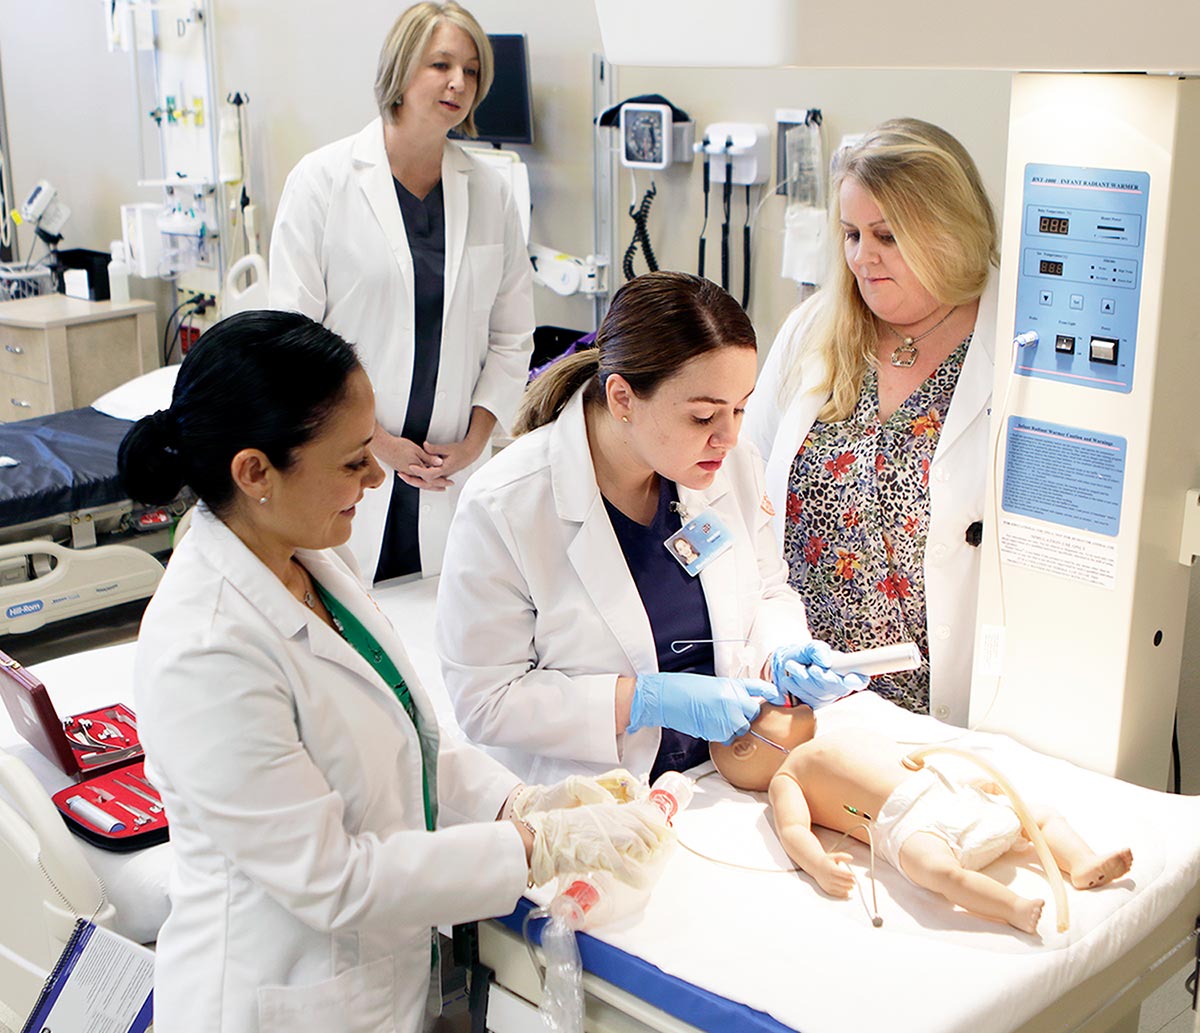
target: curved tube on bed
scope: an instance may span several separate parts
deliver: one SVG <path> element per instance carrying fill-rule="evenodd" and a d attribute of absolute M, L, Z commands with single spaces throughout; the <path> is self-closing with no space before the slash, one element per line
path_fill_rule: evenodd
<path fill-rule="evenodd" d="M 984 770 L 990 776 L 1009 798 L 1026 834 L 1032 842 L 1054 896 L 1057 932 L 1064 933 L 1069 927 L 1068 904 L 1062 875 L 1049 849 L 1043 833 L 1023 799 L 1003 774 L 988 761 L 967 750 L 939 745 L 931 745 L 912 751 L 906 758 L 906 765 L 915 770 L 923 766 L 925 757 L 938 752 L 949 754 L 971 762 Z"/>

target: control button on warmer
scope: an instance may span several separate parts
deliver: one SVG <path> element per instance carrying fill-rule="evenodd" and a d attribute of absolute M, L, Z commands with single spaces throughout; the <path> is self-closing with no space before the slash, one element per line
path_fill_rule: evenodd
<path fill-rule="evenodd" d="M 1075 348 L 1076 338 L 1072 335 L 1056 335 L 1055 344 L 1055 351 L 1059 354 L 1066 354 L 1070 355 L 1075 353 Z"/>
<path fill-rule="evenodd" d="M 1093 336 L 1090 341 L 1089 352 L 1090 361 L 1113 365 L 1117 364 L 1118 340 L 1109 338 Z"/>
<path fill-rule="evenodd" d="M 1115 313 L 1115 300 L 1108 298 L 1102 298 L 1100 302 L 1100 310 L 1102 314 L 1110 315 Z"/>

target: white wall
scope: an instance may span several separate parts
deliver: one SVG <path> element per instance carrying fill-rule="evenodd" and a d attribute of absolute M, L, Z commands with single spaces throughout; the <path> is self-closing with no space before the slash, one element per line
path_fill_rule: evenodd
<path fill-rule="evenodd" d="M 105 52 L 101 0 L 0 0 L 0 55 L 16 192 L 23 196 L 38 178 L 50 178 L 73 210 L 65 245 L 104 249 L 118 232 L 118 207 L 122 202 L 155 199 L 155 191 L 138 191 L 132 90 L 127 56 Z M 285 175 L 302 153 L 359 129 L 374 113 L 371 89 L 379 43 L 404 0 L 343 0 L 337 3 L 297 3 L 292 0 L 214 0 L 221 94 L 237 89 L 249 95 L 251 183 L 266 237 Z M 617 98 L 658 91 L 689 112 L 700 126 L 717 120 L 772 123 L 775 107 L 820 107 L 825 114 L 827 144 L 895 115 L 913 115 L 939 123 L 960 138 L 975 157 L 999 209 L 1004 175 L 1009 76 L 995 72 L 628 69 L 617 70 Z M 531 170 L 534 239 L 577 255 L 592 251 L 591 55 L 601 47 L 593 0 L 557 0 L 550 9 L 543 0 L 471 0 L 471 9 L 490 32 L 526 32 L 530 44 L 537 143 L 519 149 Z M 699 164 L 657 173 L 659 192 L 649 223 L 656 250 L 664 266 L 694 270 L 701 215 Z M 795 286 L 778 277 L 783 198 L 771 198 L 757 217 L 751 310 L 764 350 L 795 298 Z M 1181 735 L 1188 789 L 1200 793 L 1200 600 L 1194 599 L 1181 697 Z M 539 323 L 589 328 L 592 306 L 582 298 L 562 299 L 539 288 L 536 300 Z M 620 252 L 631 234 L 629 177 L 622 169 L 614 218 L 621 247 L 614 256 L 618 277 Z M 708 270 L 718 269 L 720 204 L 716 193 L 709 223 Z M 734 204 L 734 284 L 740 286 L 741 197 Z M 638 175 L 639 197 L 651 174 Z"/>

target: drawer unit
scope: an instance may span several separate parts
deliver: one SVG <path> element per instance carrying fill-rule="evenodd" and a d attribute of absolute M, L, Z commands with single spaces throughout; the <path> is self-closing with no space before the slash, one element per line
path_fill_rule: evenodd
<path fill-rule="evenodd" d="M 122 303 L 84 301 L 59 295 L 47 295 L 0 303 L 0 421 L 7 422 L 85 406 L 111 389 L 160 365 L 154 306 L 145 300 Z"/>
<path fill-rule="evenodd" d="M 44 382 L 48 380 L 47 342 L 45 333 L 37 330 L 0 326 L 0 373 L 7 373 Z"/>
<path fill-rule="evenodd" d="M 40 381 L 5 374 L 0 376 L 0 421 L 12 422 L 33 417 L 47 415 L 55 411 L 49 385 L 44 380 Z"/>

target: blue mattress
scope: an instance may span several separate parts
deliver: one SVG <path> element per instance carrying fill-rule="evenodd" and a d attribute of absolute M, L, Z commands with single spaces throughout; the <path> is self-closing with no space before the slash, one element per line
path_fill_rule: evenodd
<path fill-rule="evenodd" d="M 769 1015 L 715 994 L 664 972 L 659 968 L 587 934 L 579 934 L 577 940 L 584 969 L 673 1016 L 709 1033 L 728 1033 L 731 1029 L 743 1033 L 795 1033 Z M 497 920 L 520 936 L 526 914 L 536 906 L 523 897 L 513 913 Z M 540 945 L 543 920 L 530 922 L 530 935 Z"/>
<path fill-rule="evenodd" d="M 117 473 L 117 453 L 121 441 L 133 423 L 111 417 L 88 407 L 0 425 L 0 455 L 20 461 L 16 466 L 0 466 L 0 526 L 11 526 L 49 518 L 60 514 L 117 502 L 125 498 Z"/>

